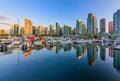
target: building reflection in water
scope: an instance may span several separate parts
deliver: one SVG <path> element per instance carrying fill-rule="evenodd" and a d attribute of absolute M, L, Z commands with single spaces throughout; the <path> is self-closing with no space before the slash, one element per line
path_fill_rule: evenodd
<path fill-rule="evenodd" d="M 27 58 L 31 56 L 32 55 L 32 51 L 34 50 L 31 50 L 24 52 L 24 56 Z"/>
<path fill-rule="evenodd" d="M 117 71 L 120 72 L 120 50 L 114 50 L 114 57 L 113 62 L 114 60 L 113 64 Z"/>
<path fill-rule="evenodd" d="M 57 45 L 56 48 L 56 54 L 60 54 L 59 53 L 62 48 L 62 46 L 61 45 Z"/>
<path fill-rule="evenodd" d="M 100 59 L 104 61 L 106 60 L 106 48 L 104 46 L 100 46 Z"/>
<path fill-rule="evenodd" d="M 112 57 L 114 56 L 114 52 L 113 48 L 109 48 L 109 56 Z"/>
<path fill-rule="evenodd" d="M 93 45 L 91 44 L 87 46 L 87 55 L 88 63 L 90 66 L 94 66 L 96 63 L 98 55 L 97 56 L 98 52 L 98 49 L 96 45 Z"/>
<path fill-rule="evenodd" d="M 66 52 L 71 51 L 72 47 L 72 45 L 62 45 L 62 47 L 65 53 Z"/>
<path fill-rule="evenodd" d="M 86 51 L 86 46 L 80 45 L 76 45 L 75 47 L 76 51 L 76 55 L 78 59 L 84 58 L 82 57 L 85 55 Z"/>

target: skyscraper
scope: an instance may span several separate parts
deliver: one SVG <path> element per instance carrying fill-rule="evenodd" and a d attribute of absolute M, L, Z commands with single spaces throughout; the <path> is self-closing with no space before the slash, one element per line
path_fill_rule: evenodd
<path fill-rule="evenodd" d="M 38 26 L 39 35 L 44 35 L 44 27 L 42 26 Z"/>
<path fill-rule="evenodd" d="M 108 25 L 108 30 L 110 31 L 108 31 L 111 35 L 114 30 L 114 24 L 111 20 Z"/>
<path fill-rule="evenodd" d="M 83 35 L 87 33 L 87 28 L 86 24 L 83 24 L 82 26 L 83 28 L 82 33 Z"/>
<path fill-rule="evenodd" d="M 14 34 L 19 34 L 19 25 L 18 24 L 14 24 Z"/>
<path fill-rule="evenodd" d="M 62 33 L 63 31 L 63 35 L 70 36 L 72 33 L 72 28 L 66 25 L 64 25 L 63 29 Z"/>
<path fill-rule="evenodd" d="M 13 31 L 13 25 L 10 29 L 10 34 L 11 34 L 15 33 Z"/>
<path fill-rule="evenodd" d="M 120 8 L 119 10 L 117 10 L 116 14 L 115 12 L 113 16 L 114 28 L 114 33 L 116 33 L 120 34 Z"/>
<path fill-rule="evenodd" d="M 56 25 L 56 36 L 58 37 L 62 35 L 62 30 L 59 24 L 57 22 Z"/>
<path fill-rule="evenodd" d="M 97 34 L 97 19 L 95 15 L 91 13 L 88 15 L 87 22 L 87 33 L 90 34 L 95 34 L 93 35 Z"/>
<path fill-rule="evenodd" d="M 32 26 L 33 30 L 33 35 L 39 35 L 39 33 L 38 26 Z"/>
<path fill-rule="evenodd" d="M 50 33 L 49 31 L 50 36 L 54 36 L 55 34 L 55 29 L 54 25 L 50 25 Z"/>
<path fill-rule="evenodd" d="M 48 35 L 49 34 L 48 29 L 48 27 L 44 27 L 44 35 Z"/>
<path fill-rule="evenodd" d="M 20 30 L 20 34 L 23 35 L 25 34 L 24 27 L 21 27 Z"/>
<path fill-rule="evenodd" d="M 106 32 L 106 22 L 105 18 L 104 18 L 100 20 L 100 32 L 101 34 Z"/>
<path fill-rule="evenodd" d="M 32 24 L 31 20 L 27 19 L 25 19 L 25 27 L 24 28 L 26 36 L 27 35 L 33 34 Z"/>
<path fill-rule="evenodd" d="M 83 28 L 83 23 L 79 18 L 76 23 L 76 35 L 78 35 L 82 34 Z"/>

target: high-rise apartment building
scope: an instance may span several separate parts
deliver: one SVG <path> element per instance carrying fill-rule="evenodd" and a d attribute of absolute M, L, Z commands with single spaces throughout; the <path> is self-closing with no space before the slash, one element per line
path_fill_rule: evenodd
<path fill-rule="evenodd" d="M 24 29 L 25 31 L 25 35 L 28 35 L 33 34 L 32 23 L 32 21 L 28 19 L 25 19 L 25 25 Z"/>
<path fill-rule="evenodd" d="M 91 13 L 88 15 L 87 22 L 87 33 L 90 34 L 95 34 L 93 35 L 97 34 L 98 31 L 97 28 L 98 30 L 97 25 L 97 19 L 95 15 Z"/>
<path fill-rule="evenodd" d="M 108 24 L 108 31 L 111 35 L 114 30 L 114 24 L 111 20 Z"/>
<path fill-rule="evenodd" d="M 101 34 L 106 32 L 106 22 L 105 18 L 104 18 L 100 20 L 100 32 Z"/>

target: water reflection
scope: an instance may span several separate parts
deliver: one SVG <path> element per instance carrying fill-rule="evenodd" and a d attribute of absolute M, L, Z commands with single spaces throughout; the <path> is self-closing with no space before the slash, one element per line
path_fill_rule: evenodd
<path fill-rule="evenodd" d="M 106 47 L 104 46 L 100 46 L 100 59 L 104 61 L 106 60 Z"/>
<path fill-rule="evenodd" d="M 92 44 L 94 45 L 91 44 L 87 46 L 87 55 L 88 63 L 90 66 L 94 66 L 96 63 L 98 55 L 98 50 L 97 45 Z"/>
<path fill-rule="evenodd" d="M 83 57 L 86 53 L 86 46 L 84 45 L 85 46 L 81 45 L 75 45 L 74 47 L 76 50 L 76 57 L 79 59 L 83 58 Z"/>
<path fill-rule="evenodd" d="M 74 53 L 72 54 L 76 54 L 75 55 L 78 60 L 85 60 L 81 58 L 85 58 L 84 57 L 86 58 L 87 56 L 88 65 L 90 66 L 94 66 L 96 64 L 98 59 L 98 54 L 100 57 L 100 61 L 106 61 L 108 57 L 107 58 L 107 53 L 109 57 L 114 57 L 112 58 L 111 58 L 113 62 L 112 67 L 113 65 L 115 69 L 120 72 L 120 50 L 114 50 L 113 48 L 109 48 L 104 46 L 99 45 L 101 46 L 94 44 L 89 44 L 87 45 L 65 45 L 49 46 L 43 45 L 40 47 L 32 47 L 27 51 L 23 51 L 24 57 L 28 58 L 33 54 L 33 50 L 35 51 L 39 51 L 37 50 L 42 51 L 40 50 L 44 49 L 52 51 L 55 51 L 57 55 L 58 54 L 61 54 L 60 51 L 64 51 L 64 53 L 66 52 L 73 52 L 73 51 L 70 51 L 73 49 L 74 51 Z M 10 49 L 5 51 L 1 50 L 0 51 L 0 56 L 1 56 L 9 54 L 14 54 L 12 53 L 16 51 L 18 52 L 22 50 L 20 48 L 16 48 L 14 49 Z M 19 56 L 20 58 L 20 54 L 21 54 L 20 52 Z"/>
<path fill-rule="evenodd" d="M 114 56 L 114 60 L 113 64 L 117 71 L 120 72 L 120 50 L 114 50 L 114 54 L 115 52 Z"/>
<path fill-rule="evenodd" d="M 34 50 L 28 50 L 30 51 L 23 52 L 25 57 L 27 58 L 31 56 L 32 55 L 32 51 Z"/>
<path fill-rule="evenodd" d="M 114 56 L 114 52 L 113 48 L 109 48 L 109 56 L 112 57 Z"/>

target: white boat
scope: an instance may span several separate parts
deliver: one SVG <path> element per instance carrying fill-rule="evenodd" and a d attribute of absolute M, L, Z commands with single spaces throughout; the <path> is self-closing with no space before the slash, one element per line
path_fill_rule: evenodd
<path fill-rule="evenodd" d="M 14 40 L 12 44 L 15 45 L 19 45 L 23 42 L 21 40 L 17 39 L 15 40 Z"/>
<path fill-rule="evenodd" d="M 119 45 L 115 47 L 113 48 L 115 49 L 119 49 L 120 51 L 120 45 Z"/>
<path fill-rule="evenodd" d="M 30 46 L 31 45 L 29 40 L 28 39 L 24 39 L 23 43 L 24 41 L 24 45 L 25 43 L 29 49 Z"/>
<path fill-rule="evenodd" d="M 77 39 L 72 42 L 75 44 L 80 44 L 85 43 L 87 42 L 83 39 Z"/>
<path fill-rule="evenodd" d="M 9 49 L 12 49 L 14 47 L 12 46 L 14 45 L 11 44 L 7 45 L 8 50 Z"/>
<path fill-rule="evenodd" d="M 87 40 L 86 42 L 90 44 L 92 44 L 92 40 Z"/>
<path fill-rule="evenodd" d="M 11 44 L 11 40 L 9 39 L 8 39 L 3 43 L 6 44 Z"/>
<path fill-rule="evenodd" d="M 42 44 L 42 42 L 38 40 L 37 40 L 32 43 L 36 46 L 41 46 Z"/>
<path fill-rule="evenodd" d="M 62 45 L 69 44 L 73 44 L 71 40 L 69 39 L 71 38 L 65 38 L 65 40 L 64 38 L 60 44 Z"/>
<path fill-rule="evenodd" d="M 53 39 L 51 38 L 46 38 L 46 44 L 49 45 L 53 44 Z M 56 42 L 55 40 L 54 42 Z"/>

